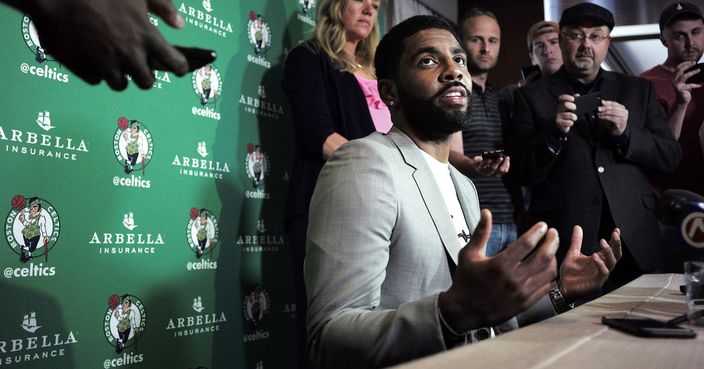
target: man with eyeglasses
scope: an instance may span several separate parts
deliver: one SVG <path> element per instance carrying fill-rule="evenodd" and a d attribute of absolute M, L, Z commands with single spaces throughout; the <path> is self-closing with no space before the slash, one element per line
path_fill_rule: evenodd
<path fill-rule="evenodd" d="M 664 63 L 656 66 L 643 73 L 642 77 L 653 82 L 657 99 L 666 113 L 668 124 L 679 142 L 683 155 L 681 163 L 672 175 L 660 174 L 656 176 L 653 183 L 658 192 L 673 188 L 683 189 L 704 195 L 704 159 L 699 133 L 704 127 L 704 89 L 700 83 L 693 83 L 687 80 L 702 71 L 698 70 L 687 71 L 701 59 L 704 52 L 704 18 L 701 11 L 695 4 L 688 2 L 674 2 L 662 10 L 659 22 L 662 43 L 667 49 L 667 57 Z M 682 261 L 695 256 L 686 250 L 677 246 L 678 242 L 672 242 L 666 253 L 666 270 L 682 272 Z"/>
<path fill-rule="evenodd" d="M 654 213 L 655 199 L 646 174 L 653 171 L 671 172 L 676 168 L 682 155 L 678 144 L 666 124 L 664 115 L 656 100 L 652 85 L 643 79 L 602 70 L 601 65 L 610 47 L 610 32 L 614 26 L 614 18 L 609 10 L 592 3 L 581 3 L 564 10 L 560 20 L 560 45 L 564 66 L 552 76 L 518 89 L 514 95 L 515 107 L 509 129 L 509 146 L 512 157 L 512 170 L 533 192 L 528 216 L 530 224 L 541 220 L 558 229 L 559 234 L 566 235 L 576 223 L 584 228 L 583 253 L 589 254 L 599 249 L 598 239 L 607 237 L 616 226 L 625 245 L 622 259 L 605 286 L 605 292 L 624 284 L 643 273 L 652 272 L 661 269 L 662 253 L 658 223 Z M 559 261 L 564 257 L 569 245 L 569 237 L 560 239 Z M 580 101 L 578 96 L 591 95 Z"/>

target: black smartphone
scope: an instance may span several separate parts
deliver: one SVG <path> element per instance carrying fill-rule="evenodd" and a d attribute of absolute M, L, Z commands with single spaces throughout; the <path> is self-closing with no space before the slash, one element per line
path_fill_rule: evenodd
<path fill-rule="evenodd" d="M 613 328 L 623 331 L 627 333 L 642 337 L 654 337 L 677 338 L 692 338 L 696 337 L 696 333 L 690 329 L 682 327 L 676 325 L 647 318 L 612 318 L 602 317 L 602 323 Z"/>
<path fill-rule="evenodd" d="M 483 151 L 482 155 L 482 159 L 497 159 L 503 156 L 504 154 L 504 150 L 502 149 L 495 149 L 491 150 Z"/>
<path fill-rule="evenodd" d="M 192 72 L 211 63 L 216 59 L 217 55 L 215 51 L 210 49 L 205 49 L 193 47 L 173 46 L 184 55 L 188 63 L 188 71 Z M 155 60 L 150 60 L 150 67 L 155 70 L 166 70 L 165 66 Z"/>
<path fill-rule="evenodd" d="M 521 77 L 523 80 L 527 80 L 529 76 L 533 75 L 532 74 L 537 72 L 536 78 L 534 78 L 535 80 L 539 79 L 541 74 L 540 69 L 538 65 L 529 65 L 531 66 L 527 66 L 521 67 Z"/>
<path fill-rule="evenodd" d="M 686 83 L 697 83 L 699 84 L 704 83 L 704 63 L 700 63 L 691 67 L 684 72 L 689 72 L 698 69 L 698 73 L 692 76 L 687 79 Z"/>
<path fill-rule="evenodd" d="M 599 92 L 592 93 L 576 97 L 574 101 L 576 108 L 575 114 L 579 117 L 581 115 L 594 112 L 601 103 L 601 98 Z"/>

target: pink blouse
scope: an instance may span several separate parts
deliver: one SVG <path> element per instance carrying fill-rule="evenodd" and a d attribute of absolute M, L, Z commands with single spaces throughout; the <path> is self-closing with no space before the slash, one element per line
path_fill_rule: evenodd
<path fill-rule="evenodd" d="M 365 96 L 376 131 L 383 133 L 387 133 L 391 129 L 392 125 L 389 109 L 381 99 L 377 87 L 377 81 L 366 79 L 356 74 L 354 74 Z"/>

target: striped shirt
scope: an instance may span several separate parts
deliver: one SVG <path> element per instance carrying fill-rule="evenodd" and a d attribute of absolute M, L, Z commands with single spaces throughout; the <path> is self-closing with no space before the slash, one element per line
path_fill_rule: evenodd
<path fill-rule="evenodd" d="M 462 130 L 464 150 L 465 155 L 471 157 L 479 155 L 484 151 L 494 149 L 503 149 L 502 125 L 497 92 L 487 85 L 486 90 L 475 84 L 471 95 L 470 108 L 471 116 L 470 121 Z M 508 189 L 502 177 L 484 176 L 477 173 L 473 173 L 468 176 L 476 186 L 481 207 L 489 209 L 492 213 L 494 223 L 513 223 L 513 215 L 514 209 Z"/>

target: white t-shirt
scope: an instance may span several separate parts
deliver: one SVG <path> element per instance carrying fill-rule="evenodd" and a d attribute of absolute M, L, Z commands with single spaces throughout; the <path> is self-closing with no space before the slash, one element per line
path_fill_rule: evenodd
<path fill-rule="evenodd" d="M 469 240 L 469 232 L 466 220 L 463 213 L 461 206 L 457 197 L 456 190 L 451 178 L 448 163 L 440 162 L 424 151 L 419 149 L 430 168 L 433 174 L 444 200 L 450 216 L 457 232 L 456 236 L 461 247 L 465 246 Z"/>

